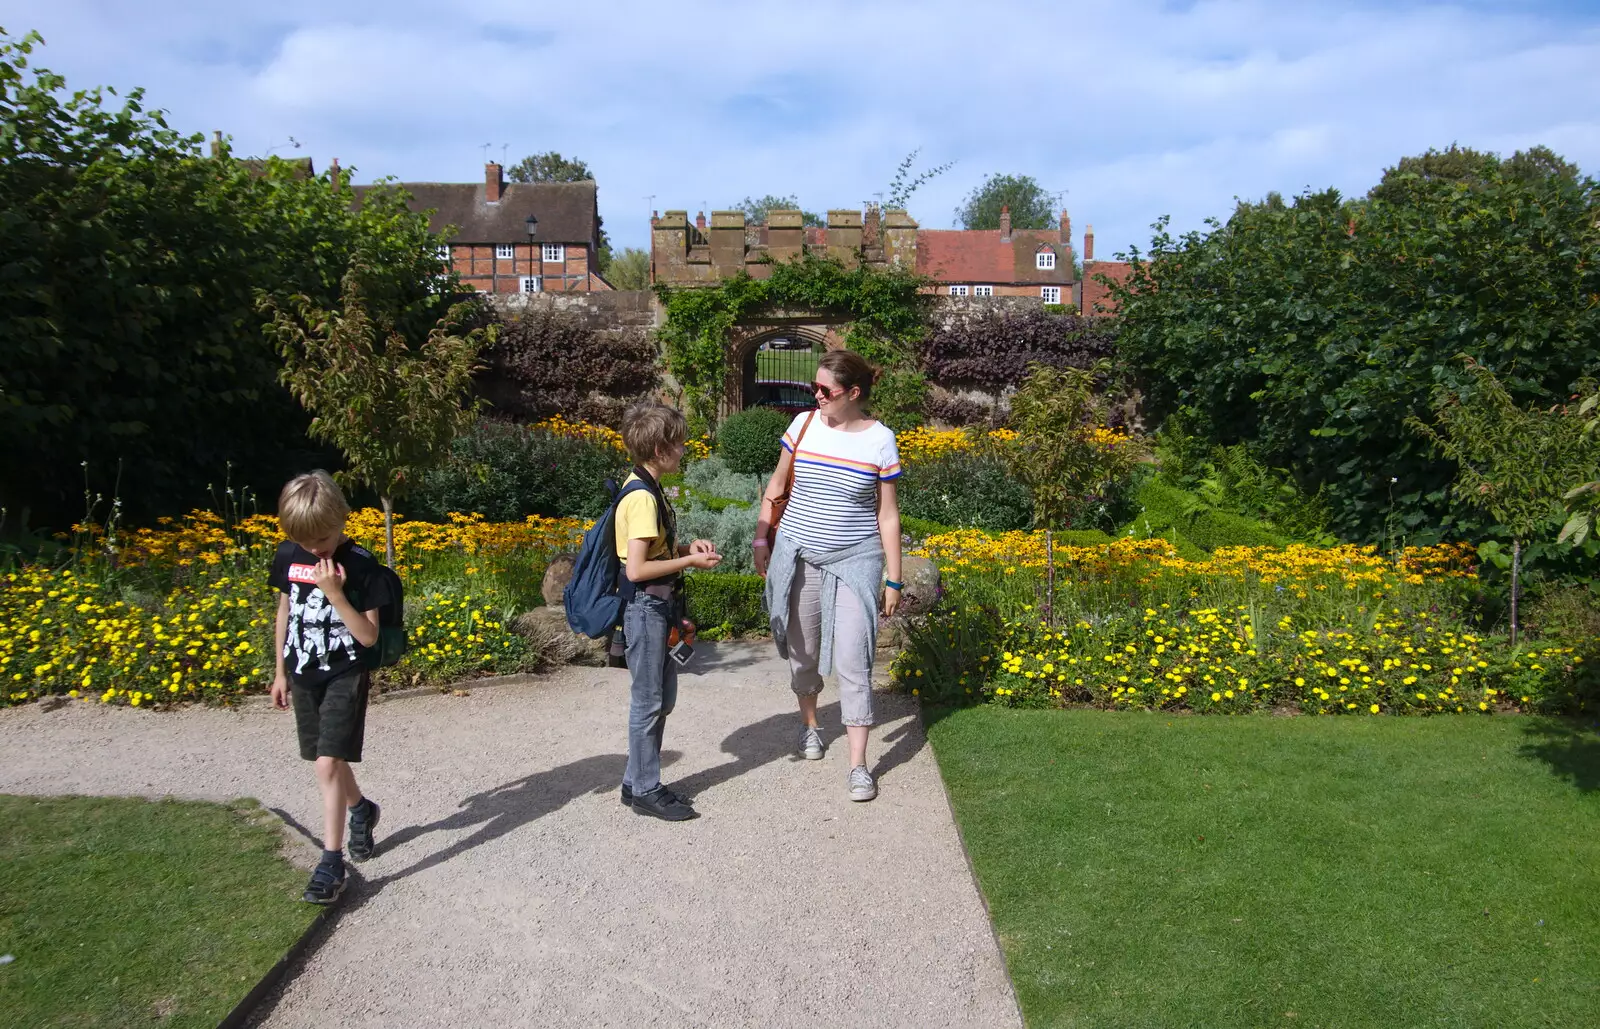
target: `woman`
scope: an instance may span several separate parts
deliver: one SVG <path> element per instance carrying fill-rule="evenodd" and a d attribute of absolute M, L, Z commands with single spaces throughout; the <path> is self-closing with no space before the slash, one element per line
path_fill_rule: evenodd
<path fill-rule="evenodd" d="M 901 590 L 901 528 L 895 484 L 901 472 L 894 432 L 863 413 L 876 375 L 871 365 L 856 353 L 839 350 L 822 356 L 813 386 L 818 409 L 796 417 L 784 437 L 779 465 L 765 491 L 757 523 L 754 555 L 757 570 L 767 577 L 766 598 L 778 654 L 787 657 L 803 723 L 799 752 L 808 760 L 821 759 L 825 750 L 817 721 L 817 702 L 824 674 L 836 673 L 850 752 L 849 795 L 855 801 L 871 801 L 878 793 L 865 753 L 873 717 L 871 678 L 880 606 L 885 618 L 896 612 Z M 767 539 L 775 499 L 784 493 L 792 472 L 793 487 L 770 550 Z"/>

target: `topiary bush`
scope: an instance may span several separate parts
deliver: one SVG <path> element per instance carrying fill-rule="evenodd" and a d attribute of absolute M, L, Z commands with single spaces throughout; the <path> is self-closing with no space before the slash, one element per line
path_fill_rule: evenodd
<path fill-rule="evenodd" d="M 718 429 L 716 437 L 716 452 L 734 472 L 748 474 L 770 473 L 777 466 L 781 450 L 781 439 L 791 420 L 790 416 L 771 408 L 752 408 L 733 415 L 726 419 Z"/>
<path fill-rule="evenodd" d="M 519 521 L 528 516 L 597 518 L 610 503 L 603 485 L 608 477 L 621 482 L 630 467 L 626 455 L 612 445 L 552 434 L 544 430 L 509 423 L 484 420 L 453 442 L 448 462 L 427 474 L 409 497 L 406 508 L 411 517 L 443 522 L 449 512 L 478 512 L 491 521 Z"/>
<path fill-rule="evenodd" d="M 1124 530 L 1140 537 L 1169 536 L 1167 529 L 1177 530 L 1183 539 L 1206 552 L 1229 546 L 1259 546 L 1280 547 L 1288 545 L 1290 540 L 1259 521 L 1207 507 L 1198 496 L 1152 480 L 1139 489 L 1137 499 L 1144 509 Z"/>
<path fill-rule="evenodd" d="M 1028 528 L 1032 518 L 1032 498 L 1027 489 L 1011 475 L 1004 462 L 996 456 L 976 453 L 956 453 L 921 461 L 897 482 L 901 515 L 954 527 L 1002 531 Z"/>

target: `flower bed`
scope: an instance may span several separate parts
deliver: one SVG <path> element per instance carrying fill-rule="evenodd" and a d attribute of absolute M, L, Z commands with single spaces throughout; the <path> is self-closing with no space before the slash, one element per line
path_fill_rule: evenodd
<path fill-rule="evenodd" d="M 107 536 L 97 526 L 77 526 L 80 543 L 77 564 L 65 570 L 28 566 L 0 578 L 0 701 L 17 704 L 46 694 L 65 694 L 139 706 L 186 700 L 224 701 L 271 685 L 275 596 L 264 580 L 272 552 L 282 538 L 275 519 L 257 515 L 231 527 L 212 512 L 196 512 L 181 520 Z M 456 515 L 444 524 L 399 520 L 396 525 L 397 566 L 406 583 L 410 653 L 380 676 L 389 685 L 418 685 L 531 668 L 540 658 L 507 624 L 511 613 L 534 603 L 549 553 L 575 547 L 585 526 L 579 520 L 530 518 L 521 523 L 489 523 L 470 515 Z M 368 508 L 353 513 L 346 528 L 350 536 L 377 554 L 383 551 L 382 513 Z"/>
<path fill-rule="evenodd" d="M 1284 706 L 1308 713 L 1364 714 L 1580 707 L 1593 682 L 1584 641 L 1541 641 L 1512 650 L 1501 637 L 1472 632 L 1468 616 L 1478 588 L 1471 550 L 1460 546 L 1410 548 L 1391 559 L 1368 547 L 1222 548 L 1205 561 L 1185 560 L 1161 540 L 1120 539 L 1100 546 L 1057 545 L 1053 619 L 1046 620 L 1043 533 L 1011 533 L 996 537 L 964 532 L 931 537 L 918 552 L 942 565 L 949 602 L 916 631 L 892 670 L 896 680 L 930 699 L 957 703 L 987 701 L 1019 707 L 1070 704 L 1229 713 Z"/>

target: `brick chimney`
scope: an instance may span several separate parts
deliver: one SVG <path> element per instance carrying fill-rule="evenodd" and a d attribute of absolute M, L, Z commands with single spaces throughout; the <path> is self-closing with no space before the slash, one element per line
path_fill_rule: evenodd
<path fill-rule="evenodd" d="M 341 175 L 341 171 L 338 158 L 334 157 L 331 162 L 330 171 L 330 184 L 331 190 L 335 193 L 339 192 L 342 182 Z"/>
<path fill-rule="evenodd" d="M 697 229 L 703 231 L 707 228 L 706 217 L 703 211 L 697 213 L 695 224 Z"/>
<path fill-rule="evenodd" d="M 1088 262 L 1094 260 L 1094 233 L 1092 224 L 1086 226 L 1086 230 L 1084 240 L 1084 254 L 1083 261 Z"/>
<path fill-rule="evenodd" d="M 1001 242 L 1009 242 L 1012 233 L 1011 218 L 1008 205 L 1003 205 L 999 221 L 999 231 Z"/>
<path fill-rule="evenodd" d="M 221 130 L 214 130 L 212 139 L 210 143 L 210 156 L 214 158 L 222 156 L 222 134 Z"/>
<path fill-rule="evenodd" d="M 1071 246 L 1071 221 L 1067 209 L 1062 209 L 1060 217 L 1060 237 L 1063 244 L 1069 247 Z"/>
<path fill-rule="evenodd" d="M 503 170 L 501 165 L 490 161 L 486 166 L 485 177 L 486 191 L 485 195 L 487 202 L 498 203 L 501 199 L 504 187 Z"/>

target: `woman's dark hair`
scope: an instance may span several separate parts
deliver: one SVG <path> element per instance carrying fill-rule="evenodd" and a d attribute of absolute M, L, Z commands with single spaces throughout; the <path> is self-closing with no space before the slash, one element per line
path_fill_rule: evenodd
<path fill-rule="evenodd" d="M 820 358 L 818 367 L 830 372 L 841 389 L 859 388 L 861 403 L 867 402 L 878 373 L 871 363 L 853 351 L 840 349 L 829 351 Z"/>

